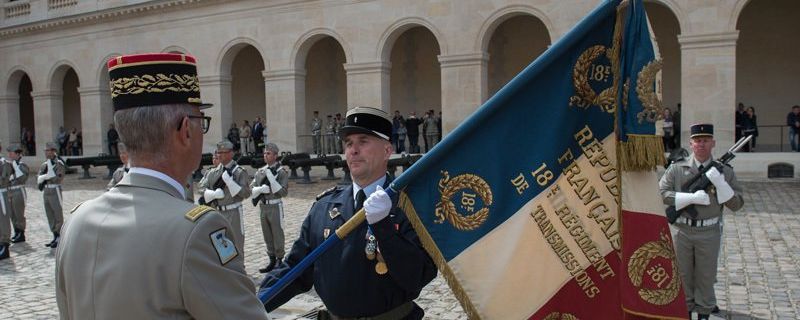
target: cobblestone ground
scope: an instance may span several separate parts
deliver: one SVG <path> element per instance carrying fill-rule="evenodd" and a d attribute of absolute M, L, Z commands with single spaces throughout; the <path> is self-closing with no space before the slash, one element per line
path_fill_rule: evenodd
<path fill-rule="evenodd" d="M 723 248 L 716 291 L 722 312 L 717 316 L 728 319 L 797 319 L 800 315 L 800 264 L 800 208 L 797 204 L 800 197 L 800 182 L 794 180 L 782 182 L 752 181 L 744 182 L 746 204 L 743 210 L 726 216 Z M 27 242 L 11 246 L 12 258 L 0 262 L 0 319 L 56 319 L 58 314 L 54 292 L 54 251 L 43 246 L 51 239 L 42 205 L 41 194 L 31 183 L 27 189 L 29 196 L 26 211 L 28 221 Z M 316 194 L 334 185 L 337 181 L 320 180 L 326 173 L 321 170 L 313 170 L 312 175 L 318 183 L 303 185 L 291 180 L 290 195 L 285 203 L 287 251 L 296 237 L 301 223 L 311 205 Z M 425 309 L 427 319 L 466 319 L 464 312 L 441 276 L 425 287 L 417 302 Z M 256 209 L 248 203 L 245 207 L 245 263 L 248 274 L 257 282 L 261 277 L 257 270 L 267 262 L 265 246 L 262 238 Z M 94 179 L 79 179 L 79 174 L 67 175 L 63 194 L 65 212 L 78 203 L 100 195 L 104 190 L 106 172 L 93 168 Z M 278 319 L 303 319 L 323 305 L 313 291 L 298 296 L 271 314 Z"/>

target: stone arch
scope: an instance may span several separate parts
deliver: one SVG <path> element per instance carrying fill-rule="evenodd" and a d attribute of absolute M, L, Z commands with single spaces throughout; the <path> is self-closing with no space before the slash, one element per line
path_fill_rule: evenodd
<path fill-rule="evenodd" d="M 254 47 L 262 57 L 264 66 L 264 70 L 270 70 L 269 63 L 264 54 L 266 52 L 256 40 L 248 37 L 238 37 L 231 40 L 224 45 L 218 56 L 215 66 L 217 75 L 230 75 L 233 61 L 239 52 L 248 45 Z"/>
<path fill-rule="evenodd" d="M 654 3 L 659 4 L 669 9 L 673 14 L 677 20 L 679 29 L 685 31 L 690 34 L 689 29 L 691 25 L 687 20 L 684 12 L 682 7 L 674 0 L 644 0 L 645 3 Z"/>
<path fill-rule="evenodd" d="M 329 28 L 316 28 L 308 31 L 301 36 L 294 45 L 290 59 L 290 65 L 296 70 L 303 70 L 309 50 L 320 40 L 329 37 L 333 38 L 340 46 L 344 52 L 345 56 L 345 63 L 348 63 L 352 61 L 352 55 L 349 44 L 345 41 L 343 37 L 334 30 Z"/>
<path fill-rule="evenodd" d="M 76 66 L 76 64 L 68 60 L 61 60 L 56 62 L 48 73 L 47 84 L 46 82 L 45 90 L 60 90 L 63 83 L 64 78 L 69 70 L 71 69 L 78 75 L 78 79 L 82 78 L 81 75 L 82 74 Z"/>
<path fill-rule="evenodd" d="M 504 22 L 511 18 L 522 15 L 529 15 L 538 19 L 545 27 L 548 32 L 549 39 L 553 39 L 552 29 L 553 30 L 552 23 L 544 12 L 531 6 L 525 5 L 511 5 L 497 10 L 490 15 L 484 22 L 481 27 L 474 47 L 476 52 L 487 52 L 490 41 L 497 27 Z"/>
<path fill-rule="evenodd" d="M 110 80 L 109 77 L 107 64 L 109 60 L 115 57 L 122 56 L 122 54 L 116 53 L 111 53 L 102 58 L 98 67 L 96 71 L 98 87 L 102 90 L 109 90 L 109 84 Z"/>
<path fill-rule="evenodd" d="M 20 142 L 21 133 L 22 127 L 36 133 L 35 118 L 35 112 L 31 95 L 31 92 L 33 88 L 32 79 L 27 69 L 22 66 L 14 66 L 6 78 L 8 82 L 6 84 L 6 92 L 4 97 L 9 105 L 4 117 L 6 119 L 0 119 L 0 131 L 0 140 L 10 143 Z M 37 148 L 22 144 L 26 155 L 35 155 Z"/>
<path fill-rule="evenodd" d="M 175 53 L 186 54 L 190 54 L 189 51 L 184 48 L 180 46 L 174 45 L 170 45 L 162 50 L 161 52 L 164 53 Z"/>
<path fill-rule="evenodd" d="M 732 31 L 737 30 L 738 23 L 742 13 L 747 5 L 751 3 L 751 2 L 755 0 L 738 0 L 733 7 L 733 9 L 729 18 L 728 30 Z"/>
<path fill-rule="evenodd" d="M 25 67 L 20 65 L 15 65 L 17 66 L 12 67 L 8 73 L 6 86 L 6 94 L 11 96 L 16 95 L 19 88 L 20 82 L 24 76 L 28 76 L 32 81 L 31 73 Z"/>
<path fill-rule="evenodd" d="M 678 36 L 682 33 L 678 14 L 674 11 L 674 7 L 668 5 L 669 1 L 646 1 L 645 6 L 652 31 L 655 36 L 658 49 L 663 65 L 660 79 L 662 94 L 662 101 L 664 106 L 675 112 L 681 100 L 681 51 Z M 678 136 L 676 137 L 678 145 L 681 141 Z"/>
<path fill-rule="evenodd" d="M 382 62 L 388 62 L 390 59 L 392 48 L 398 38 L 408 30 L 417 27 L 423 27 L 433 34 L 439 47 L 440 55 L 448 55 L 447 44 L 441 32 L 434 24 L 423 18 L 417 17 L 407 17 L 397 21 L 388 27 L 382 34 L 377 47 L 377 59 Z"/>

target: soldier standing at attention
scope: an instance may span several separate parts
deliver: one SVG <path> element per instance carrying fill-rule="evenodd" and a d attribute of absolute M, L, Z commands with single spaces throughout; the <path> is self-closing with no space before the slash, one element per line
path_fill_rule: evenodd
<path fill-rule="evenodd" d="M 11 219 L 14 229 L 15 234 L 11 239 L 11 243 L 18 243 L 26 241 L 25 235 L 26 221 L 24 213 L 25 209 L 27 196 L 25 187 L 30 171 L 29 166 L 22 161 L 23 149 L 21 145 L 15 144 L 8 149 L 8 155 L 13 171 L 10 179 L 11 183 L 8 189 L 8 199 L 10 203 L 11 215 Z"/>
<path fill-rule="evenodd" d="M 184 200 L 182 184 L 199 165 L 204 135 L 211 121 L 199 109 L 210 106 L 201 103 L 194 57 L 186 55 L 157 53 L 116 57 L 108 62 L 115 122 L 122 142 L 126 144 L 130 158 L 131 169 L 113 189 L 77 206 L 64 226 L 62 244 L 56 252 L 56 297 L 61 319 L 267 319 L 267 314 L 254 292 L 254 284 L 245 273 L 243 259 L 233 242 L 230 222 L 212 208 L 195 205 Z M 151 82 L 130 80 L 154 78 L 158 73 L 186 81 L 169 81 L 157 85 L 173 89 L 153 88 Z"/>
<path fill-rule="evenodd" d="M 116 169 L 112 175 L 112 178 L 107 185 L 107 190 L 109 190 L 115 186 L 123 177 L 129 170 L 129 159 L 127 149 L 123 143 L 118 143 L 117 147 L 119 152 L 119 157 L 122 163 L 122 166 Z"/>
<path fill-rule="evenodd" d="M 250 197 L 251 191 L 248 185 L 250 178 L 246 171 L 237 164 L 233 159 L 233 145 L 230 141 L 224 140 L 217 144 L 217 148 L 216 153 L 220 163 L 217 167 L 211 168 L 206 173 L 207 178 L 200 181 L 200 185 L 198 187 L 203 195 L 205 203 L 216 207 L 221 214 L 230 221 L 237 248 L 244 255 L 244 233 L 242 201 Z"/>
<path fill-rule="evenodd" d="M 335 143 L 336 123 L 332 116 L 330 113 L 327 117 L 325 133 L 325 146 L 324 150 L 325 154 L 330 155 L 336 153 Z"/>
<path fill-rule="evenodd" d="M 265 268 L 259 269 L 260 273 L 265 273 L 273 269 L 278 261 L 282 260 L 285 254 L 284 221 L 284 215 L 282 198 L 288 195 L 288 173 L 277 160 L 279 149 L 274 143 L 267 143 L 265 147 L 263 157 L 266 165 L 257 171 L 250 186 L 252 190 L 252 197 L 258 200 L 258 205 L 260 209 L 260 218 L 263 237 L 267 247 L 267 251 L 270 261 Z"/>
<path fill-rule="evenodd" d="M 363 207 L 366 212 L 366 222 L 354 229 L 351 234 L 324 254 L 266 305 L 267 310 L 273 310 L 298 294 L 310 290 L 313 286 L 328 310 L 320 313 L 317 319 L 421 319 L 425 312 L 412 301 L 418 297 L 422 288 L 436 277 L 436 267 L 424 249 L 404 212 L 396 207 L 397 199 L 392 199 L 383 189 L 390 185 L 391 179 L 387 173 L 387 162 L 394 150 L 390 141 L 392 125 L 391 119 L 385 111 L 376 108 L 358 107 L 348 111 L 340 133 L 345 144 L 345 154 L 354 184 L 345 188 L 335 187 L 318 196 L 303 224 L 299 236 L 285 260 L 264 278 L 262 289 L 271 286 L 327 238 L 335 235 L 335 231 Z"/>
<path fill-rule="evenodd" d="M 62 189 L 61 184 L 64 178 L 66 167 L 64 163 L 58 158 L 56 153 L 58 149 L 56 143 L 48 142 L 45 149 L 46 155 L 46 161 L 41 165 L 37 179 L 37 183 L 41 191 L 43 191 L 44 207 L 50 228 L 54 236 L 53 240 L 49 243 L 45 244 L 46 247 L 57 248 L 60 237 L 60 231 L 63 223 L 62 196 Z"/>
<path fill-rule="evenodd" d="M 322 153 L 321 140 L 320 136 L 322 125 L 320 118 L 319 120 L 319 115 L 318 111 L 313 111 L 313 118 L 311 122 L 311 131 L 313 143 L 313 152 L 318 155 Z"/>
<path fill-rule="evenodd" d="M 11 209 L 7 202 L 8 196 L 7 198 L 8 187 L 10 184 L 10 178 L 12 174 L 12 170 L 11 163 L 1 156 L 0 157 L 0 260 L 8 259 L 10 257 L 9 250 L 11 235 L 11 226 L 10 213 Z"/>
<path fill-rule="evenodd" d="M 666 205 L 674 205 L 676 210 L 685 209 L 674 225 L 678 231 L 675 240 L 677 260 L 684 287 L 687 305 L 690 319 L 693 311 L 698 313 L 698 319 L 708 319 L 710 314 L 717 309 L 714 287 L 716 277 L 721 235 L 723 206 L 735 211 L 740 209 L 743 205 L 741 190 L 732 168 L 715 161 L 712 156 L 712 151 L 715 146 L 713 135 L 713 126 L 709 124 L 695 124 L 690 129 L 691 137 L 689 142 L 692 152 L 688 159 L 681 159 L 670 165 L 662 177 L 659 184 L 661 196 Z M 684 183 L 710 166 L 705 175 L 711 183 L 707 190 L 701 190 L 691 193 L 681 189 Z M 696 211 L 696 216 L 691 215 L 688 211 Z"/>

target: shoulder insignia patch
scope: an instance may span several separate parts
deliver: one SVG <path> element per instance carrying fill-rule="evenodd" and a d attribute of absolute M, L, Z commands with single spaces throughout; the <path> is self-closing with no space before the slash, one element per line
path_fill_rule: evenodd
<path fill-rule="evenodd" d="M 85 201 L 84 201 L 82 202 L 81 202 L 74 206 L 70 211 L 70 213 L 74 213 Z"/>
<path fill-rule="evenodd" d="M 200 218 L 200 217 L 206 213 L 214 210 L 213 208 L 208 206 L 203 205 L 199 205 L 193 208 L 185 214 L 185 218 L 193 222 Z"/>
<path fill-rule="evenodd" d="M 316 200 L 320 200 L 323 197 L 337 190 L 337 187 L 335 186 L 324 191 L 316 196 Z"/>
<path fill-rule="evenodd" d="M 227 238 L 226 234 L 227 228 L 223 228 L 210 233 L 210 239 L 215 250 L 218 255 L 219 260 L 222 265 L 226 264 L 238 256 L 238 251 L 233 241 Z"/>

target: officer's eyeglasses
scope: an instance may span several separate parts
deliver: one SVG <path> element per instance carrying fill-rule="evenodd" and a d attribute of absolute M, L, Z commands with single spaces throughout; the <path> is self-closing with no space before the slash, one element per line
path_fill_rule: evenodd
<path fill-rule="evenodd" d="M 188 115 L 185 117 L 192 119 L 201 119 L 201 128 L 203 132 L 203 134 L 207 133 L 210 127 L 211 116 L 199 115 Z M 178 126 L 178 130 L 180 130 L 181 129 L 183 120 L 181 119 Z"/>

